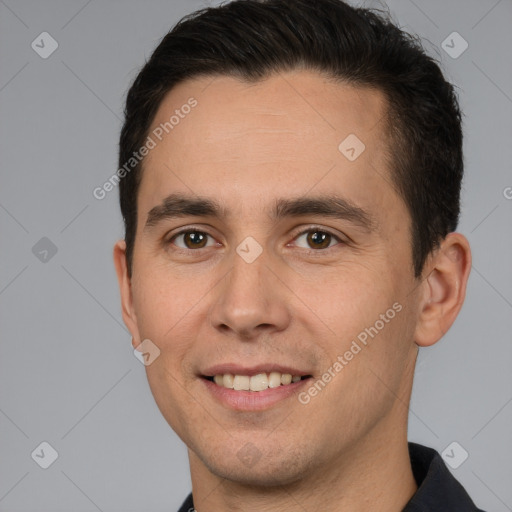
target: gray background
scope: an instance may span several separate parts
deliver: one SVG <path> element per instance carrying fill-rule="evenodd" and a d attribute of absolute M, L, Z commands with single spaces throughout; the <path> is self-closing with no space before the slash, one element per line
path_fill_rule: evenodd
<path fill-rule="evenodd" d="M 91 193 L 117 169 L 117 145 L 126 88 L 159 40 L 182 15 L 209 4 L 198 0 L 106 1 L 0 0 L 0 221 L 1 231 L 0 300 L 0 511 L 175 511 L 191 487 L 185 449 L 158 411 L 149 390 L 143 365 L 133 356 L 130 337 L 121 320 L 117 282 L 111 257 L 113 242 L 123 234 L 116 189 L 100 202 Z M 477 0 L 395 0 L 387 2 L 399 25 L 425 38 L 428 51 L 438 55 L 449 78 L 457 85 L 465 118 L 466 173 L 460 230 L 471 240 L 474 261 L 466 303 L 454 326 L 440 343 L 420 352 L 410 412 L 410 439 L 436 448 L 440 452 L 456 440 L 470 455 L 454 473 L 481 508 L 491 511 L 512 511 L 512 378 L 512 199 L 512 140 L 512 0 Z M 48 59 L 42 59 L 30 46 L 41 32 L 48 31 L 60 46 Z M 40 468 L 30 454 L 45 440 L 60 454 L 47 470 Z M 442 50 L 442 42 L 456 30 L 470 45 L 456 60 Z M 48 242 L 38 242 L 45 236 L 57 247 L 56 255 L 40 253 Z"/>

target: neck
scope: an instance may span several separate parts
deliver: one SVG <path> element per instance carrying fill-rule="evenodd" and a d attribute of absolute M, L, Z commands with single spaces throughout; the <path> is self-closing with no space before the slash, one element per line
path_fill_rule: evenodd
<path fill-rule="evenodd" d="M 417 489 L 409 458 L 405 424 L 399 437 L 396 432 L 396 422 L 394 435 L 391 437 L 383 435 L 386 430 L 381 422 L 361 441 L 328 463 L 314 469 L 300 479 L 284 486 L 266 487 L 248 485 L 226 480 L 211 473 L 196 456 L 193 452 L 189 451 L 193 489 L 194 507 L 199 512 L 224 512 L 225 510 L 251 512 L 303 511 L 321 508 L 324 512 L 339 512 L 343 511 L 360 512 L 377 509 L 381 512 L 396 512 L 401 511 Z"/>

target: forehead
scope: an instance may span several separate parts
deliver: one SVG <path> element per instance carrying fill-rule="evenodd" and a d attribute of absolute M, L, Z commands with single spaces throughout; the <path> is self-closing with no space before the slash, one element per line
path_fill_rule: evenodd
<path fill-rule="evenodd" d="M 317 193 L 344 189 L 356 203 L 362 201 L 371 193 L 381 191 L 373 199 L 378 203 L 385 193 L 394 195 L 386 161 L 385 121 L 387 104 L 384 95 L 378 90 L 337 83 L 317 73 L 308 71 L 292 71 L 273 75 L 264 80 L 248 83 L 229 76 L 203 77 L 185 81 L 171 90 L 160 105 L 149 132 L 156 144 L 146 158 L 139 195 L 142 212 L 146 212 L 168 195 L 179 191 L 206 196 L 213 194 L 240 209 L 255 207 L 260 208 L 270 196 L 290 194 L 297 197 L 313 189 Z"/>
<path fill-rule="evenodd" d="M 313 71 L 290 71 L 272 75 L 264 80 L 249 83 L 230 76 L 201 77 L 180 83 L 165 96 L 152 123 L 152 130 L 168 122 L 173 113 L 178 113 L 193 97 L 197 102 L 197 106 L 177 122 L 170 133 L 172 139 L 202 135 L 201 144 L 215 146 L 222 139 L 240 140 L 264 131 L 270 136 L 288 129 L 288 134 L 312 138 L 316 135 L 328 137 L 325 142 L 330 143 L 330 134 L 336 140 L 348 129 L 359 130 L 362 137 L 382 119 L 386 111 L 387 103 L 383 94 L 378 89 L 358 87 L 335 81 Z M 302 148 L 294 148 L 297 152 Z"/>

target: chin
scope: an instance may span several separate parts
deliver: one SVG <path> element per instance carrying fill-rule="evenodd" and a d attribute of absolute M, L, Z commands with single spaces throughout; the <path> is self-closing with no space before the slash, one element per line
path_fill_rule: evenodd
<path fill-rule="evenodd" d="M 261 453 L 254 445 L 248 444 L 236 453 L 232 453 L 228 457 L 229 450 L 225 450 L 223 455 L 217 454 L 201 455 L 200 459 L 212 474 L 238 484 L 254 487 L 274 487 L 286 485 L 299 481 L 312 469 L 306 458 L 306 454 L 297 449 L 292 451 L 270 447 L 266 453 Z"/>
<path fill-rule="evenodd" d="M 266 464 L 258 469 L 246 467 L 242 463 L 232 467 L 228 467 L 214 463 L 207 466 L 210 471 L 217 476 L 227 480 L 231 482 L 252 487 L 277 487 L 293 483 L 301 479 L 300 472 L 295 468 L 284 471 L 284 466 L 276 467 L 270 467 Z"/>

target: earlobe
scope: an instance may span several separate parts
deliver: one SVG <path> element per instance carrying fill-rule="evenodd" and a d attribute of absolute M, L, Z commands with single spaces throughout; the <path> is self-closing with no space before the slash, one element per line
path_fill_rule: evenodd
<path fill-rule="evenodd" d="M 124 240 L 119 240 L 115 245 L 113 251 L 113 257 L 119 285 L 123 320 L 132 335 L 132 344 L 134 348 L 140 343 L 140 339 L 135 311 L 134 311 L 131 281 L 128 272 L 126 257 L 126 244 Z"/>
<path fill-rule="evenodd" d="M 422 284 L 423 293 L 420 302 L 419 318 L 416 327 L 414 340 L 418 346 L 430 346 L 437 342 L 450 328 L 458 314 L 464 301 L 467 283 L 471 267 L 471 253 L 469 243 L 465 237 L 459 233 L 450 233 L 442 242 L 439 247 L 431 256 L 428 272 Z"/>

